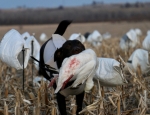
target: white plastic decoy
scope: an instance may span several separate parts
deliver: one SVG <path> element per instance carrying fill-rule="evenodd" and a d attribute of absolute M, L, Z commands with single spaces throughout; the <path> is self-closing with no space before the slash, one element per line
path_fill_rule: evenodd
<path fill-rule="evenodd" d="M 23 39 L 26 40 L 29 36 L 30 38 L 30 34 L 28 32 L 24 32 L 22 35 Z"/>
<path fill-rule="evenodd" d="M 144 49 L 150 51 L 150 34 L 147 34 L 147 35 L 144 40 L 143 39 L 142 45 Z"/>
<path fill-rule="evenodd" d="M 91 42 L 95 41 L 100 42 L 103 40 L 102 36 L 98 30 L 94 30 L 88 37 L 87 40 L 89 42 Z"/>
<path fill-rule="evenodd" d="M 99 64 L 97 69 L 96 74 L 94 77 L 94 78 L 99 80 L 100 81 L 100 85 L 105 86 L 113 86 L 122 85 L 127 82 L 123 75 L 122 71 L 120 67 L 120 63 L 116 60 L 111 58 L 98 58 Z"/>
<path fill-rule="evenodd" d="M 34 57 L 38 60 L 40 59 L 40 48 L 41 47 L 39 43 L 34 36 L 30 36 L 26 39 L 26 41 L 25 41 L 28 46 L 30 50 L 30 56 L 32 56 Z M 36 69 L 39 70 L 39 63 L 37 61 L 34 61 Z M 33 45 L 33 49 L 32 49 L 32 45 Z M 32 43 L 33 42 L 33 44 Z M 33 51 L 32 51 L 33 50 Z M 32 53 L 33 53 L 33 54 Z"/>
<path fill-rule="evenodd" d="M 22 36 L 17 30 L 13 29 L 12 29 L 6 33 L 2 39 L 1 43 L 0 44 L 0 59 L 4 62 L 9 66 L 16 68 L 17 70 L 22 69 L 23 69 L 23 62 L 24 64 L 24 67 L 25 69 L 28 63 L 29 57 L 30 56 L 29 53 L 29 48 Z M 23 61 L 23 55 L 22 51 L 23 49 L 25 50 L 24 57 L 24 62 Z"/>
<path fill-rule="evenodd" d="M 69 38 L 69 40 L 73 40 L 77 39 L 78 40 L 82 43 L 86 42 L 85 41 L 85 37 L 80 33 L 76 33 L 72 34 Z"/>
<path fill-rule="evenodd" d="M 148 73 L 150 69 L 149 56 L 149 55 L 148 51 L 142 49 L 138 49 L 136 50 L 135 50 L 129 58 L 127 64 L 128 67 L 132 70 L 136 72 L 137 71 L 137 67 L 140 66 L 142 73 L 143 74 L 144 74 Z M 132 63 L 129 63 L 130 62 Z M 125 69 L 126 71 L 126 68 Z"/>
<path fill-rule="evenodd" d="M 43 32 L 40 36 L 40 41 L 45 42 L 47 39 L 48 41 L 48 38 L 46 34 L 44 33 Z"/>
<path fill-rule="evenodd" d="M 138 44 L 140 43 L 139 39 L 134 29 L 131 29 L 121 38 L 120 43 L 120 48 L 123 50 L 128 50 L 129 48 L 133 48 Z"/>

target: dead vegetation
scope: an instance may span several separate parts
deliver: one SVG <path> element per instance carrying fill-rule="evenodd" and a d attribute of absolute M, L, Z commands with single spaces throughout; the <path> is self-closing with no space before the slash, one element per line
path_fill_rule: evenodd
<path fill-rule="evenodd" d="M 33 85 L 32 78 L 32 68 L 31 70 L 32 65 L 30 60 L 28 66 L 25 70 L 25 88 L 23 92 L 22 87 L 22 71 L 17 71 L 13 68 L 9 67 L 5 64 L 1 62 L 0 63 L 1 66 L 0 71 L 0 115 L 59 115 L 59 113 L 56 100 L 55 101 L 55 96 L 53 88 L 47 88 L 48 83 L 43 80 L 39 83 Z M 83 110 L 79 113 L 86 115 L 146 115 L 150 114 L 149 108 L 150 104 L 150 95 L 149 91 L 150 87 L 149 83 L 150 83 L 150 75 L 142 75 L 139 66 L 138 72 L 134 72 L 129 69 L 129 73 L 124 73 L 126 79 L 129 83 L 124 85 L 115 87 L 104 87 L 100 85 L 99 81 L 95 81 L 95 85 L 90 93 L 86 93 L 84 99 Z M 94 48 L 89 44 L 85 43 L 86 47 L 94 49 L 99 57 L 108 57 L 113 58 L 119 60 L 123 64 L 126 62 L 130 55 L 135 49 L 130 49 L 130 51 L 126 52 L 121 51 L 118 44 L 119 40 L 118 38 L 113 38 L 102 42 L 104 44 L 98 48 Z M 67 102 L 67 106 L 68 114 L 75 115 L 76 107 L 75 100 L 75 96 L 70 96 L 66 98 Z M 34 67 L 33 75 L 37 77 L 37 72 Z M 140 45 L 135 48 L 140 48 Z M 111 44 L 115 42 L 117 44 Z M 145 39 L 143 37 L 141 40 Z"/>

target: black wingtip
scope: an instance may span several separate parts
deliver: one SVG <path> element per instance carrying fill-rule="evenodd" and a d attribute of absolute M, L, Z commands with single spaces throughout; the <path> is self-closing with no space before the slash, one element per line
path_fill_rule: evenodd
<path fill-rule="evenodd" d="M 55 32 L 53 33 L 56 34 L 63 35 L 67 28 L 72 22 L 71 20 L 64 20 L 60 22 Z"/>

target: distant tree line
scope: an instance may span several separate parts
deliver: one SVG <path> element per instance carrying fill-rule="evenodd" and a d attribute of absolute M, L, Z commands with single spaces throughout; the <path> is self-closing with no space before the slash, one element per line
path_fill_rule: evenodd
<path fill-rule="evenodd" d="M 99 4 L 93 3 L 92 5 L 80 7 L 66 8 L 65 8 L 62 6 L 61 6 L 57 8 L 52 8 L 54 9 L 48 8 L 35 9 L 21 8 L 5 10 L 0 9 L 0 25 L 4 25 L 25 24 L 41 24 L 58 23 L 62 20 L 67 19 L 72 20 L 75 22 L 92 22 L 115 21 L 137 21 L 150 20 L 150 3 L 144 4 L 142 4 L 142 5 L 138 3 L 133 6 L 132 4 L 127 3 L 123 5 L 118 4 L 110 5 Z M 134 6 L 137 5 L 136 7 Z"/>

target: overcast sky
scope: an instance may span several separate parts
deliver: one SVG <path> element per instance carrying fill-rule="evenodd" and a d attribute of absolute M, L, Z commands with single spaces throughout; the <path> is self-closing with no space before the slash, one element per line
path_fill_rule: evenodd
<path fill-rule="evenodd" d="M 91 4 L 94 0 L 0 0 L 0 9 L 6 8 L 4 9 L 11 8 L 16 8 L 21 6 L 22 7 L 24 6 L 28 8 L 39 8 L 37 7 L 43 8 L 41 7 L 52 8 L 57 7 L 61 5 L 64 6 L 80 6 L 84 5 Z M 95 0 L 96 1 L 106 3 L 127 3 L 125 2 L 133 3 L 138 1 L 139 2 L 150 2 L 150 0 Z"/>

